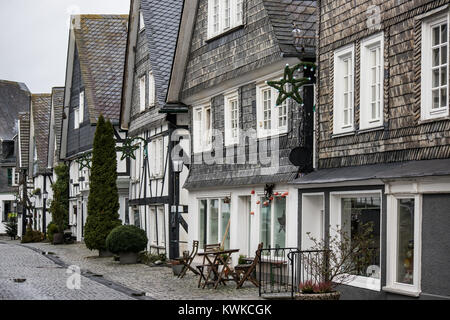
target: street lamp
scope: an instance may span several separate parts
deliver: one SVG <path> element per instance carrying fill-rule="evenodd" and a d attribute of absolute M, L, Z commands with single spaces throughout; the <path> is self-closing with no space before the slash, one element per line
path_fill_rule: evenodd
<path fill-rule="evenodd" d="M 45 236 L 46 234 L 46 201 L 48 198 L 48 192 L 45 190 L 42 195 L 43 199 L 43 215 L 42 220 L 43 224 L 43 228 L 42 229 Z"/>
<path fill-rule="evenodd" d="M 173 169 L 174 173 L 180 174 L 183 170 L 184 163 L 183 160 L 175 160 L 171 161 L 173 162 Z"/>

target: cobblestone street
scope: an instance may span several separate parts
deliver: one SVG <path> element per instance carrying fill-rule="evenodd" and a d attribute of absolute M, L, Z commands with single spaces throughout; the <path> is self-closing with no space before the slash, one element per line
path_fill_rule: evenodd
<path fill-rule="evenodd" d="M 96 251 L 90 251 L 82 244 L 54 246 L 47 243 L 40 243 L 21 245 L 18 241 L 0 240 L 0 299 L 69 299 L 78 300 L 91 299 L 95 300 L 108 299 L 120 300 L 125 299 L 189 300 L 252 300 L 259 299 L 258 290 L 250 282 L 245 284 L 242 289 L 236 290 L 234 283 L 230 283 L 226 286 L 219 286 L 218 290 L 197 288 L 198 277 L 192 273 L 188 273 L 183 279 L 178 279 L 173 275 L 171 267 L 151 267 L 143 264 L 129 265 L 121 265 L 110 258 L 98 258 Z M 66 281 L 69 276 L 66 272 L 66 266 L 74 265 L 80 267 L 82 272 L 81 285 L 81 290 L 67 290 Z M 12 280 L 18 278 L 28 279 L 22 283 L 17 283 Z M 47 257 L 38 251 L 55 253 Z M 49 259 L 60 261 L 58 264 Z"/>

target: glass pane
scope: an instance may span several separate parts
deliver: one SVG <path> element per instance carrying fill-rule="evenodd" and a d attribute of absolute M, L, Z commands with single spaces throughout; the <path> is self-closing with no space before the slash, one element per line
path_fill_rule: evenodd
<path fill-rule="evenodd" d="M 433 27 L 432 34 L 432 41 L 433 45 L 438 45 L 440 42 L 440 31 L 439 27 L 435 27 L 434 29 Z"/>
<path fill-rule="evenodd" d="M 286 198 L 282 198 L 275 201 L 274 211 L 275 209 L 274 216 L 274 248 L 285 248 L 286 238 Z"/>
<path fill-rule="evenodd" d="M 225 203 L 224 200 L 221 200 L 221 234 L 220 241 L 222 241 L 226 231 L 227 231 L 228 224 L 230 220 L 230 205 L 229 203 Z M 228 227 L 228 229 L 227 236 L 225 240 L 224 246 L 225 250 L 230 248 L 230 231 Z"/>
<path fill-rule="evenodd" d="M 433 78 L 432 80 L 433 88 L 439 87 L 439 69 L 435 69 L 434 71 L 433 69 Z"/>
<path fill-rule="evenodd" d="M 372 78 L 372 84 L 373 84 L 377 82 L 377 70 L 376 68 L 372 68 L 371 70 Z"/>
<path fill-rule="evenodd" d="M 268 204 L 268 206 L 264 206 L 265 198 L 261 198 L 261 207 L 260 228 L 260 242 L 263 242 L 263 248 L 267 248 L 272 245 L 271 244 L 271 204 Z"/>
<path fill-rule="evenodd" d="M 432 97 L 433 101 L 432 106 L 433 109 L 438 109 L 439 107 L 439 90 L 437 89 L 438 90 L 433 90 L 432 93 Z"/>
<path fill-rule="evenodd" d="M 414 199 L 402 199 L 398 201 L 397 240 L 397 283 L 413 284 L 414 250 Z"/>
<path fill-rule="evenodd" d="M 344 77 L 344 82 L 343 80 L 344 84 L 344 92 L 348 92 L 349 90 L 349 86 L 348 77 Z"/>
<path fill-rule="evenodd" d="M 219 243 L 218 236 L 219 225 L 218 224 L 218 209 L 219 201 L 216 199 L 212 200 L 210 200 L 209 215 L 208 214 L 209 224 L 209 229 L 208 238 L 207 240 L 208 244 L 214 244 Z"/>
<path fill-rule="evenodd" d="M 376 278 L 380 279 L 380 205 L 381 201 L 380 197 L 373 196 L 371 197 L 343 198 L 341 203 L 342 207 L 342 219 L 341 223 L 343 231 L 349 236 L 351 242 L 362 230 L 362 226 L 372 222 L 373 230 L 372 234 L 373 240 L 373 246 L 371 249 L 371 260 L 356 266 L 357 271 L 353 274 L 357 275 Z"/>
<path fill-rule="evenodd" d="M 432 59 L 432 66 L 434 67 L 439 65 L 440 63 L 439 64 L 439 59 L 440 49 L 438 48 L 434 49 L 433 48 Z"/>
<path fill-rule="evenodd" d="M 448 53 L 447 46 L 443 46 L 441 49 L 441 64 L 446 64 L 447 62 L 447 57 Z"/>
<path fill-rule="evenodd" d="M 448 75 L 447 71 L 447 67 L 442 67 L 441 70 L 441 84 L 439 85 L 443 86 L 447 85 L 447 79 Z"/>
<path fill-rule="evenodd" d="M 377 95 L 376 93 L 377 89 L 375 85 L 373 85 L 372 88 L 371 92 L 372 96 L 370 97 L 372 98 L 371 101 L 376 101 L 377 99 Z"/>
<path fill-rule="evenodd" d="M 441 43 L 443 43 L 447 42 L 447 24 L 445 24 L 441 26 Z"/>
<path fill-rule="evenodd" d="M 204 249 L 204 245 L 207 243 L 205 242 L 206 228 L 207 204 L 207 200 L 201 200 L 199 203 L 199 247 Z"/>
<path fill-rule="evenodd" d="M 372 108 L 372 119 L 377 119 L 377 110 L 376 103 L 373 103 L 371 104 Z"/>
<path fill-rule="evenodd" d="M 441 91 L 441 107 L 446 107 L 447 105 L 447 88 L 442 88 Z"/>
<path fill-rule="evenodd" d="M 139 228 L 141 228 L 140 218 L 140 214 L 139 210 L 134 210 L 134 225 Z"/>

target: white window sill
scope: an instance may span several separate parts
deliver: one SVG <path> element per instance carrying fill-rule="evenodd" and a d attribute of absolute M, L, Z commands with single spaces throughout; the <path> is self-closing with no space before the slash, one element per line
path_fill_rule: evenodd
<path fill-rule="evenodd" d="M 258 140 L 262 140 L 270 138 L 275 138 L 283 136 L 287 134 L 288 133 L 287 130 L 286 131 L 274 132 L 275 133 L 265 134 L 258 134 L 257 137 Z"/>
<path fill-rule="evenodd" d="M 450 116 L 446 115 L 438 117 L 421 118 L 418 122 L 419 125 L 424 124 L 430 123 L 438 121 L 443 121 L 450 120 Z"/>
<path fill-rule="evenodd" d="M 347 283 L 344 283 L 344 285 L 365 289 L 378 292 L 381 291 L 381 284 L 380 279 L 367 277 L 360 276 L 356 276 L 353 280 Z"/>
<path fill-rule="evenodd" d="M 207 39 L 206 40 L 207 43 L 217 39 L 221 37 L 231 33 L 239 29 L 244 27 L 244 25 L 242 22 L 241 24 L 231 27 L 218 33 L 213 34 L 209 34 Z"/>
<path fill-rule="evenodd" d="M 420 291 L 412 290 L 410 291 L 393 287 L 394 286 L 386 286 L 382 288 L 383 291 L 396 294 L 408 296 L 413 297 L 419 297 L 421 293 Z"/>
<path fill-rule="evenodd" d="M 380 124 L 379 125 L 371 127 L 361 128 L 356 132 L 359 134 L 367 133 L 370 132 L 383 130 L 385 129 L 384 125 Z"/>
<path fill-rule="evenodd" d="M 356 132 L 353 128 L 352 130 L 338 133 L 334 133 L 332 134 L 332 138 L 336 138 L 349 136 L 357 134 L 356 133 Z"/>

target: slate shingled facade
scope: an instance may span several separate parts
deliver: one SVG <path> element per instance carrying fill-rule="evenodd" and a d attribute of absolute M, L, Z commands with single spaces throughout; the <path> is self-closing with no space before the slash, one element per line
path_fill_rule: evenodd
<path fill-rule="evenodd" d="M 345 224 L 346 219 L 351 219 L 353 228 L 363 220 L 375 223 L 375 251 L 380 255 L 350 283 L 340 288 L 344 299 L 433 299 L 438 298 L 449 299 L 447 264 L 449 260 L 448 247 L 450 238 L 442 233 L 441 225 L 450 225 L 447 202 L 450 197 L 449 118 L 445 114 L 445 104 L 448 109 L 448 94 L 440 100 L 441 116 L 429 107 L 433 102 L 432 93 L 431 69 L 427 69 L 427 60 L 433 57 L 430 41 L 438 41 L 431 31 L 440 20 L 441 40 L 448 39 L 448 1 L 364 1 L 320 0 L 317 48 L 319 69 L 317 83 L 316 141 L 317 147 L 317 170 L 293 182 L 299 189 L 299 246 L 306 250 L 311 244 L 306 233 L 319 236 L 321 231 L 325 237 L 335 234 L 331 226 Z M 372 71 L 367 69 L 367 54 L 380 51 L 377 66 L 383 66 L 379 74 L 381 90 L 379 96 L 383 104 L 378 125 L 367 130 L 364 121 L 368 100 L 364 94 L 368 81 L 361 80 Z M 347 91 L 340 84 L 350 75 L 354 95 L 349 104 L 355 106 L 351 112 L 353 127 L 342 133 L 335 129 L 341 125 Z M 444 45 L 441 61 L 448 61 L 448 51 Z M 448 77 L 446 68 L 442 75 L 444 83 Z M 432 205 L 433 201 L 439 201 L 439 207 Z M 341 68 L 351 64 L 349 71 Z M 366 46 L 371 40 L 374 45 Z"/>

